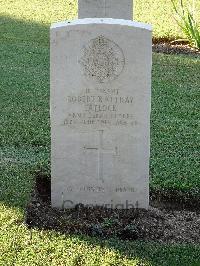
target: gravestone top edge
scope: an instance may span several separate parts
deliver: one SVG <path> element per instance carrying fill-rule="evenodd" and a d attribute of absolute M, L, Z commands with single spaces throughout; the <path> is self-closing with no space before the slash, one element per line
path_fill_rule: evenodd
<path fill-rule="evenodd" d="M 62 27 L 80 25 L 99 24 L 118 25 L 125 26 L 129 26 L 137 28 L 146 29 L 144 30 L 152 31 L 152 27 L 150 24 L 134 21 L 121 19 L 103 18 L 86 18 L 82 19 L 78 19 L 70 21 L 64 21 L 56 23 L 54 23 L 51 25 L 51 29 L 61 28 Z"/>

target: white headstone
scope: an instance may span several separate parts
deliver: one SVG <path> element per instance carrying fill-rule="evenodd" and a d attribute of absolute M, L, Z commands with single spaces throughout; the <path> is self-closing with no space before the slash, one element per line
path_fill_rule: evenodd
<path fill-rule="evenodd" d="M 92 18 L 54 24 L 51 28 L 51 117 L 52 151 L 52 207 L 73 207 L 77 204 L 103 205 L 109 208 L 128 208 L 133 207 L 148 208 L 149 202 L 149 165 L 150 143 L 150 113 L 151 91 L 151 62 L 152 58 L 151 37 L 151 29 L 150 25 L 125 20 L 107 19 L 96 19 Z"/>
<path fill-rule="evenodd" d="M 131 20 L 133 19 L 133 0 L 79 0 L 78 3 L 78 15 L 79 19 L 86 18 L 113 18 Z"/>

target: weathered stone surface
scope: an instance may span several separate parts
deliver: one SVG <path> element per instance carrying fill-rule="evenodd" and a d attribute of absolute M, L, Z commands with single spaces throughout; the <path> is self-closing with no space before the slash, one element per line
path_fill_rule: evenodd
<path fill-rule="evenodd" d="M 138 206 L 142 208 L 148 208 L 149 200 L 149 167 L 150 133 L 151 71 L 151 29 L 149 25 L 130 21 L 110 19 L 84 19 L 66 23 L 56 23 L 51 28 L 51 117 L 52 151 L 52 207 L 72 207 L 79 203 L 97 205 L 103 205 L 112 208 L 129 208 L 133 206 Z"/>
<path fill-rule="evenodd" d="M 133 18 L 133 0 L 79 0 L 78 5 L 78 16 L 80 19 L 85 18 L 112 18 L 121 19 L 132 20 Z"/>

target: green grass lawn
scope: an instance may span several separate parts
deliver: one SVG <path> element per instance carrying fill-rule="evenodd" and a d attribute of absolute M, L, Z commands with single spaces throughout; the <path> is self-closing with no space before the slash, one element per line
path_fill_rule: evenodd
<path fill-rule="evenodd" d="M 0 265 L 104 265 L 192 265 L 196 266 L 200 265 L 200 245 L 163 245 L 152 243 L 121 241 L 116 239 L 104 240 L 82 236 L 71 236 L 38 230 L 29 230 L 23 223 L 24 210 L 30 194 L 34 178 L 34 170 L 40 169 L 49 172 L 50 144 L 49 103 L 49 24 L 53 21 L 73 18 L 76 14 L 76 1 L 56 1 L 0 0 L 1 11 L 0 25 L 0 157 Z M 199 134 L 199 101 L 200 59 L 193 56 L 153 54 L 152 105 L 151 162 L 151 190 L 177 191 L 186 195 L 200 196 L 200 171 L 198 167 Z M 139 0 L 136 3 L 136 14 L 143 16 L 148 12 L 146 8 L 143 13 L 139 7 Z M 158 31 L 157 37 L 168 33 L 156 24 Z M 141 6 L 147 5 L 150 1 L 142 2 Z M 159 21 L 166 20 L 162 17 Z M 163 1 L 167 5 L 168 1 Z M 152 19 L 156 18 L 152 14 Z M 165 26 L 166 30 L 169 23 Z"/>
<path fill-rule="evenodd" d="M 22 19 L 29 22 L 33 21 L 38 23 L 43 24 L 49 25 L 49 23 L 54 22 L 65 20 L 69 20 L 73 19 L 77 17 L 77 4 L 78 0 L 47 0 L 43 1 L 39 0 L 0 0 L 0 14 L 3 16 L 7 16 L 16 19 Z M 155 38 L 168 38 L 172 39 L 177 38 L 182 38 L 183 36 L 181 31 L 177 26 L 174 16 L 172 5 L 170 0 L 134 0 L 134 20 L 141 21 L 149 23 L 153 25 L 153 32 Z M 200 0 L 183 0 L 183 2 L 186 6 L 191 7 L 195 4 L 195 16 L 196 20 L 200 23 Z"/>

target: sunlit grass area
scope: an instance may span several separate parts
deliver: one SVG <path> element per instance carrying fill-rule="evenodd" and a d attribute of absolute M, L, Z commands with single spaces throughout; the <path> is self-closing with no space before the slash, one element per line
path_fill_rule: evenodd
<path fill-rule="evenodd" d="M 71 20 L 77 18 L 77 4 L 78 0 L 48 0 L 44 1 L 36 0 L 28 1 L 30 0 L 0 0 L 0 13 L 2 16 L 6 16 L 31 22 L 37 22 L 44 25 L 49 25 L 50 23 L 65 20 Z M 159 38 L 168 38 L 173 39 L 176 37 L 183 37 L 181 30 L 177 26 L 176 22 L 174 18 L 174 12 L 172 6 L 171 0 L 134 0 L 134 20 L 141 21 L 149 23 L 153 25 L 153 29 L 154 37 Z M 200 23 L 200 1 L 196 0 L 183 0 L 184 5 L 193 10 L 195 19 Z"/>
<path fill-rule="evenodd" d="M 120 241 L 116 239 L 104 240 L 82 236 L 68 236 L 51 231 L 28 230 L 21 222 L 21 215 L 13 209 L 2 206 L 0 207 L 1 215 L 0 252 L 0 265 L 4 266 L 7 265 L 55 265 L 53 266 L 62 265 L 72 266 L 82 265 L 117 266 L 142 265 L 146 266 L 155 265 L 170 265 L 174 266 L 181 265 L 194 265 L 199 266 L 199 247 L 191 245 L 175 245 L 171 246 L 167 245 L 160 245 L 156 243 L 133 242 L 127 241 Z"/>

